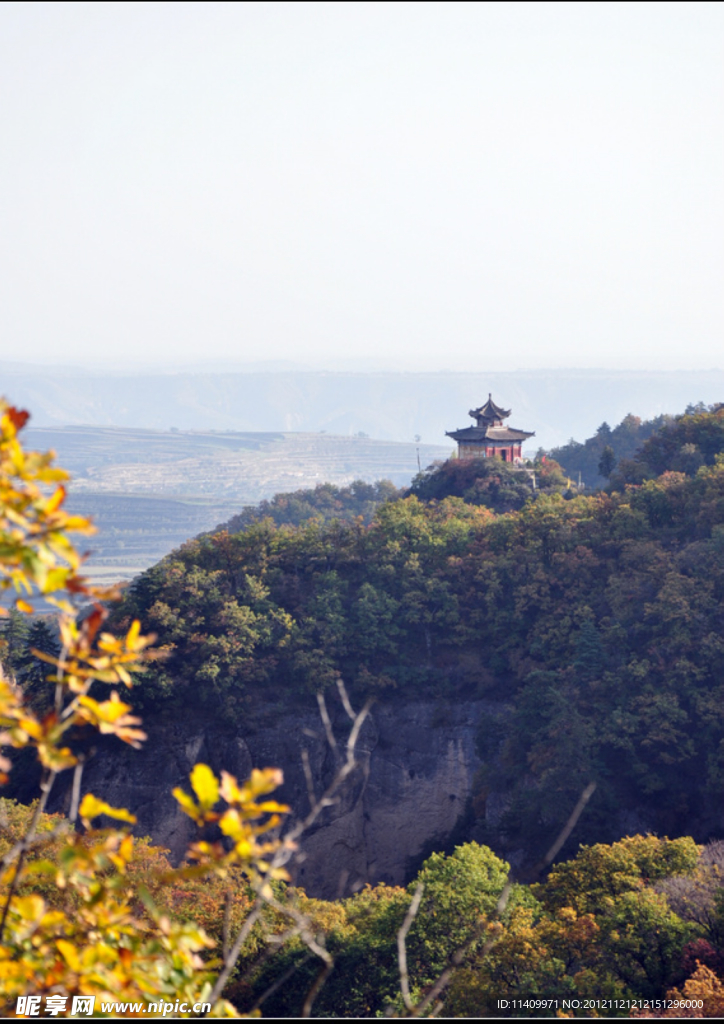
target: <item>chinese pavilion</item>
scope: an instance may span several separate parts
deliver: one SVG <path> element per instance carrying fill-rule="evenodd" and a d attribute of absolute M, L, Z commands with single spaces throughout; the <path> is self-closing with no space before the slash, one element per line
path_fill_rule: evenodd
<path fill-rule="evenodd" d="M 476 425 L 451 432 L 446 432 L 446 436 L 453 438 L 458 444 L 458 454 L 459 458 L 480 457 L 497 457 L 509 462 L 521 461 L 521 452 L 522 442 L 528 438 L 534 436 L 534 432 L 518 430 L 504 425 L 502 421 L 510 417 L 511 411 L 496 406 L 490 394 L 488 400 L 481 408 L 468 412 L 476 421 Z"/>

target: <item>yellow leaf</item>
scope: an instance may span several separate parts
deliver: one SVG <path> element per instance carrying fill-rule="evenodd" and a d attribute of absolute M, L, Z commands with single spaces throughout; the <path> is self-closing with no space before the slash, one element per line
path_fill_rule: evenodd
<path fill-rule="evenodd" d="M 32 605 L 22 599 L 16 599 L 16 607 L 27 614 L 32 614 L 34 610 Z"/>
<path fill-rule="evenodd" d="M 228 809 L 222 816 L 219 822 L 219 825 L 223 834 L 232 838 L 239 840 L 247 834 L 241 821 L 237 809 Z"/>
<path fill-rule="evenodd" d="M 18 724 L 28 735 L 37 740 L 41 740 L 43 736 L 43 730 L 40 724 L 34 720 L 28 717 L 23 717 L 19 719 Z"/>
<path fill-rule="evenodd" d="M 258 810 L 265 813 L 275 814 L 280 813 L 287 813 L 290 809 L 288 805 L 281 804 L 275 801 L 266 801 L 258 805 Z"/>
<path fill-rule="evenodd" d="M 18 916 L 27 921 L 36 921 L 43 917 L 45 909 L 45 902 L 39 895 L 35 894 L 16 898 L 13 903 L 13 909 Z"/>
<path fill-rule="evenodd" d="M 66 580 L 70 574 L 70 569 L 63 567 L 57 567 L 48 572 L 45 583 L 46 589 L 50 592 L 60 590 L 64 588 Z"/>
<path fill-rule="evenodd" d="M 124 703 L 119 699 L 117 693 L 112 692 L 110 700 L 102 702 L 98 702 L 87 696 L 80 697 L 79 702 L 83 707 L 88 709 L 99 722 L 113 723 L 126 717 L 130 720 L 132 716 L 127 716 L 127 712 L 131 710 L 131 706 Z M 132 720 L 134 724 L 141 720 L 134 718 Z"/>
<path fill-rule="evenodd" d="M 201 806 L 205 809 L 211 809 L 219 798 L 219 783 L 209 766 L 201 763 L 194 766 L 190 776 L 191 785 L 198 799 Z"/>
<path fill-rule="evenodd" d="M 112 818 L 128 822 L 132 824 L 136 822 L 136 817 L 127 810 L 123 808 L 116 808 L 91 794 L 87 793 L 81 802 L 79 810 L 80 815 L 86 827 L 89 827 L 90 820 L 101 815 L 105 815 Z"/>
<path fill-rule="evenodd" d="M 140 633 L 140 621 L 135 618 L 130 628 L 126 638 L 126 646 L 132 649 L 138 640 Z"/>
<path fill-rule="evenodd" d="M 93 533 L 97 531 L 90 520 L 86 518 L 78 516 L 69 516 L 65 521 L 65 528 L 70 531 L 88 533 Z"/>
<path fill-rule="evenodd" d="M 80 972 L 82 967 L 80 958 L 76 947 L 70 942 L 64 939 L 58 939 L 56 945 L 64 960 L 73 971 Z"/>
<path fill-rule="evenodd" d="M 126 863 L 130 862 L 133 855 L 134 841 L 132 835 L 126 835 L 119 846 L 119 855 Z"/>
<path fill-rule="evenodd" d="M 172 794 L 177 801 L 184 812 L 197 822 L 203 820 L 201 816 L 198 808 L 191 797 L 181 789 L 176 787 L 172 790 Z"/>

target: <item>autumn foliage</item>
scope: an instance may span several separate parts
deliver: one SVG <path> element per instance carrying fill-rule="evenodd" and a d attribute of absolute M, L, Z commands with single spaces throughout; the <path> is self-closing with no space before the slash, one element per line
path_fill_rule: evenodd
<path fill-rule="evenodd" d="M 287 808 L 265 798 L 280 782 L 278 771 L 256 771 L 245 784 L 225 773 L 219 781 L 206 765 L 196 765 L 189 780 L 193 796 L 179 789 L 177 797 L 183 810 L 200 825 L 215 824 L 227 841 L 198 841 L 189 852 L 190 864 L 174 871 L 162 856 L 149 871 L 147 844 L 137 842 L 126 830 L 93 827 L 98 818 L 133 824 L 135 816 L 86 791 L 81 800 L 82 757 L 72 749 L 73 730 L 87 726 L 136 747 L 145 739 L 138 719 L 114 687 L 130 688 L 153 656 L 153 636 L 143 636 L 136 619 L 121 636 L 103 631 L 107 601 L 117 594 L 91 586 L 81 574 L 81 557 L 67 534 L 92 531 L 89 521 L 64 513 L 66 472 L 53 466 L 53 455 L 26 452 L 17 437 L 28 415 L 2 403 L 0 425 L 0 587 L 16 593 L 15 607 L 22 613 L 33 612 L 33 596 L 40 595 L 59 611 L 60 652 L 35 651 L 50 668 L 47 679 L 55 694 L 45 711 L 33 710 L 12 678 L 0 677 L 0 722 L 5 748 L 32 748 L 42 766 L 41 797 L 25 815 L 6 803 L 0 899 L 0 992 L 5 1012 L 13 1012 L 18 995 L 79 994 L 143 1004 L 165 1001 L 210 1002 L 215 1015 L 236 1015 L 234 1008 L 214 991 L 215 972 L 207 954 L 216 944 L 196 921 L 177 913 L 188 879 L 243 880 L 251 892 L 266 892 L 272 879 L 285 877 L 284 869 L 269 862 L 281 842 L 264 838 Z M 43 812 L 58 774 L 74 771 L 73 800 L 68 819 L 47 817 Z M 6 778 L 12 763 L 5 757 L 1 766 Z M 83 600 L 87 610 L 79 617 L 77 600 Z"/>

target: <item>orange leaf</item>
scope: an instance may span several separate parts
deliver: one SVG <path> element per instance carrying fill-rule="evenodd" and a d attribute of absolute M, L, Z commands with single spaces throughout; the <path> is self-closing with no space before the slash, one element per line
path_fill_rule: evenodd
<path fill-rule="evenodd" d="M 18 409 L 12 406 L 7 408 L 6 413 L 16 430 L 22 429 L 25 425 L 30 417 L 30 415 L 27 411 Z"/>
<path fill-rule="evenodd" d="M 56 490 L 49 500 L 46 506 L 46 512 L 51 513 L 57 510 L 58 508 L 63 502 L 66 496 L 65 488 L 61 485 Z"/>

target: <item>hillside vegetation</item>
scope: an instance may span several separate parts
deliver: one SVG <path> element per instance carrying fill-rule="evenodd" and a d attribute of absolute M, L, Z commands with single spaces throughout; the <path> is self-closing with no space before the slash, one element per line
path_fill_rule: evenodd
<path fill-rule="evenodd" d="M 582 827 L 588 839 L 615 839 L 614 810 L 644 811 L 668 829 L 682 834 L 707 804 L 724 794 L 724 460 L 707 439 L 721 435 L 724 410 L 684 417 L 673 427 L 685 444 L 698 444 L 713 463 L 688 472 L 666 468 L 659 477 L 609 493 L 569 497 L 545 491 L 513 513 L 499 514 L 454 495 L 422 500 L 414 494 L 381 504 L 369 526 L 362 520 L 278 526 L 268 518 L 234 534 L 227 530 L 190 542 L 136 580 L 116 617 L 119 625 L 136 614 L 168 650 L 168 661 L 153 667 L 138 694 L 142 706 L 200 706 L 231 720 L 269 692 L 289 698 L 330 685 L 341 675 L 357 696 L 383 691 L 401 699 L 426 694 L 442 701 L 478 697 L 507 701 L 512 711 L 505 725 L 481 725 L 480 748 L 515 795 L 503 824 L 509 838 L 539 844 L 551 837 L 589 779 L 599 785 Z M 670 434 L 657 434 L 646 451 L 668 451 Z"/>
<path fill-rule="evenodd" d="M 624 482 L 640 483 L 668 470 L 694 472 L 703 464 L 711 465 L 717 453 L 722 450 L 722 429 L 718 419 L 707 416 L 719 409 L 718 403 L 707 407 L 701 402 L 688 406 L 684 416 L 676 417 L 664 415 L 645 421 L 629 413 L 614 429 L 604 421 L 593 436 L 581 444 L 572 439 L 566 445 L 551 449 L 549 455 L 560 463 L 566 473 L 577 481 L 579 473 L 584 485 L 590 488 L 604 487 L 610 477 L 619 488 Z"/>

